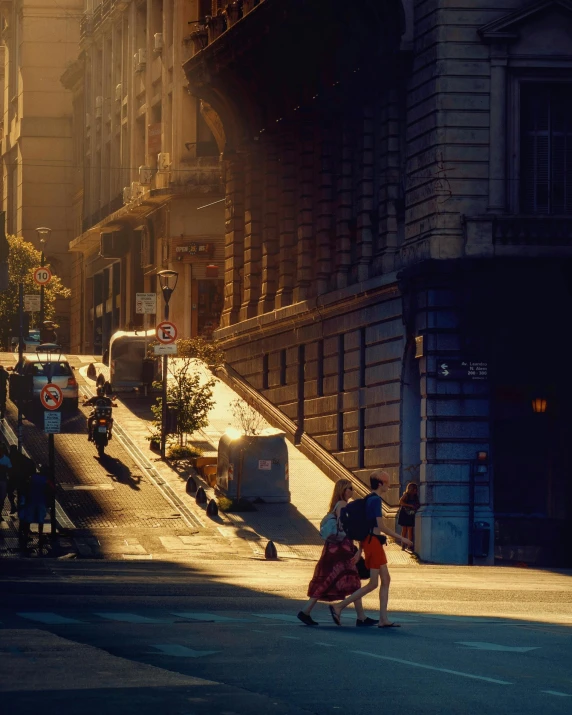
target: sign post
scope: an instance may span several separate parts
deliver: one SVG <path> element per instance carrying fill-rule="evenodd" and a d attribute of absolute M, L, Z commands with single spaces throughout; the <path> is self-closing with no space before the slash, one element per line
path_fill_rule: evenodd
<path fill-rule="evenodd" d="M 38 294 L 24 294 L 24 312 L 36 312 L 40 311 L 41 305 L 41 296 Z"/>
<path fill-rule="evenodd" d="M 157 293 L 136 293 L 136 314 L 144 314 L 144 333 L 145 337 L 144 342 L 144 357 L 147 358 L 147 336 L 148 320 L 147 315 L 155 315 L 157 311 Z"/>
<path fill-rule="evenodd" d="M 163 352 L 162 374 L 162 408 L 161 451 L 161 457 L 165 459 L 166 435 L 167 403 L 168 362 L 168 353 Z M 164 320 L 156 326 L 156 335 L 157 339 L 161 344 L 159 348 L 167 348 L 172 345 L 176 348 L 175 342 L 177 337 L 177 329 L 175 324 L 167 320 Z M 168 309 L 166 309 L 166 317 L 168 317 Z"/>
<path fill-rule="evenodd" d="M 54 539 L 57 534 L 56 503 L 55 449 L 54 438 L 54 433 L 59 433 L 61 430 L 61 412 L 52 412 L 58 410 L 61 406 L 63 402 L 63 394 L 59 386 L 49 382 L 41 388 L 40 399 L 42 405 L 47 410 L 44 414 L 44 430 L 48 435 L 48 458 L 49 470 L 52 481 L 51 528 L 51 535 Z M 52 366 L 50 365 L 48 380 L 51 380 L 51 372 Z"/>

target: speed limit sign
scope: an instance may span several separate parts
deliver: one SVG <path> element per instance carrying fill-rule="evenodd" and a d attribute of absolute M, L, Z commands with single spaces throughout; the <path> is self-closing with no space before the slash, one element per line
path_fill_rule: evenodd
<path fill-rule="evenodd" d="M 49 283 L 52 277 L 51 271 L 46 267 L 39 267 L 34 270 L 33 277 L 36 284 L 43 286 Z"/>

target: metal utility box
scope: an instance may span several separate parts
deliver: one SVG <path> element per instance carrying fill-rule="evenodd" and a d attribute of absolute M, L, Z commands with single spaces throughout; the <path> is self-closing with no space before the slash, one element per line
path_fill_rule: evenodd
<path fill-rule="evenodd" d="M 274 429 L 266 430 L 260 435 L 248 437 L 235 430 L 229 430 L 220 439 L 218 447 L 217 474 L 217 488 L 230 499 L 246 499 L 250 501 L 260 499 L 266 502 L 290 502 L 288 459 L 287 446 L 284 433 Z"/>
<path fill-rule="evenodd" d="M 142 331 L 130 332 L 119 331 L 113 334 L 110 341 L 109 351 L 110 380 L 113 391 L 130 389 L 141 386 L 143 382 L 143 364 L 146 348 L 150 342 L 156 339 L 154 330 Z"/>

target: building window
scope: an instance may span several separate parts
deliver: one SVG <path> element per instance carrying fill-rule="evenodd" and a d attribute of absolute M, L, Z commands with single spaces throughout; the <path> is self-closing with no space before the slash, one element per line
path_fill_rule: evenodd
<path fill-rule="evenodd" d="M 521 160 L 520 204 L 522 213 L 567 215 L 572 214 L 572 85 L 564 83 L 522 83 L 521 88 Z"/>
<path fill-rule="evenodd" d="M 282 349 L 280 352 L 280 385 L 283 386 L 287 384 L 286 363 L 286 350 Z"/>
<path fill-rule="evenodd" d="M 264 353 L 262 357 L 262 389 L 268 389 L 269 385 L 269 357 L 268 353 Z"/>
<path fill-rule="evenodd" d="M 317 348 L 317 396 L 321 398 L 324 394 L 324 342 L 322 339 L 318 341 Z"/>

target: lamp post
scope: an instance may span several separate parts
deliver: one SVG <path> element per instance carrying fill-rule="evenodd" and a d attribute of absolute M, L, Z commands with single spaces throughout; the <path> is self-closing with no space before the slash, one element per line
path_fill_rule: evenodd
<path fill-rule="evenodd" d="M 168 356 L 163 354 L 162 373 L 162 402 L 161 425 L 161 458 L 165 460 L 166 442 L 167 412 L 167 386 Z M 178 273 L 171 270 L 165 270 L 157 273 L 165 304 L 164 309 L 164 319 L 169 320 L 169 301 L 176 287 L 178 279 Z"/>
<path fill-rule="evenodd" d="M 45 263 L 45 247 L 51 233 L 51 229 L 47 227 L 38 227 L 36 229 L 41 249 L 41 267 L 44 267 Z M 42 329 L 44 320 L 44 286 L 40 285 L 40 309 L 39 328 Z"/>
<path fill-rule="evenodd" d="M 51 518 L 51 537 L 55 538 L 57 534 L 56 499 L 55 449 L 54 438 L 54 433 L 48 433 L 48 464 L 49 474 L 53 487 L 51 498 L 50 512 Z M 61 357 L 61 346 L 49 343 L 40 345 L 36 349 L 39 358 L 40 353 L 45 356 L 45 361 L 40 360 L 45 374 L 47 378 L 47 385 L 51 384 L 53 376 L 54 365 L 60 361 Z"/>

